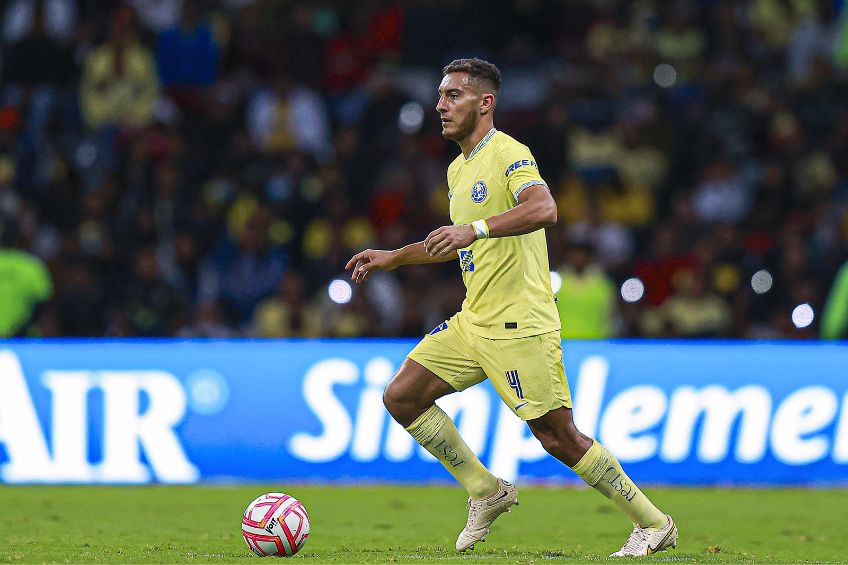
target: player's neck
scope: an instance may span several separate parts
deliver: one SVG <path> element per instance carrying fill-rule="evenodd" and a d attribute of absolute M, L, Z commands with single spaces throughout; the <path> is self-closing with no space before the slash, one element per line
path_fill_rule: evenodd
<path fill-rule="evenodd" d="M 464 158 L 468 158 L 475 148 L 486 135 L 494 126 L 492 121 L 488 120 L 479 122 L 473 132 L 465 138 L 457 141 L 462 151 Z"/>

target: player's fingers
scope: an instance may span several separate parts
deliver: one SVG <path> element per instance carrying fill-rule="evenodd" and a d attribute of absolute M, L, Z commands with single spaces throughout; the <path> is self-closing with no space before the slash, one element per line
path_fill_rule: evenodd
<path fill-rule="evenodd" d="M 361 273 L 371 270 L 373 268 L 377 268 L 372 259 L 366 256 L 357 261 L 353 269 L 351 277 L 352 280 L 355 280 L 357 276 Z"/>
<path fill-rule="evenodd" d="M 442 226 L 432 231 L 426 236 L 425 241 L 426 241 L 439 234 L 444 230 L 444 226 Z"/>
<path fill-rule="evenodd" d="M 440 232 L 433 235 L 425 242 L 425 250 L 431 255 L 435 254 L 437 249 L 441 243 L 446 238 L 446 234 L 444 232 Z"/>
<path fill-rule="evenodd" d="M 424 241 L 425 245 L 425 250 L 433 245 L 434 239 L 442 233 L 444 229 L 444 226 L 432 231 L 425 237 Z"/>
<path fill-rule="evenodd" d="M 366 280 L 371 271 L 368 263 L 364 263 L 357 266 L 354 270 L 354 279 L 356 283 L 360 283 Z"/>
<path fill-rule="evenodd" d="M 449 245 L 449 239 L 444 239 L 434 244 L 429 255 L 433 256 L 440 255 L 444 248 Z"/>
<path fill-rule="evenodd" d="M 446 255 L 458 247 L 457 246 L 454 242 L 448 242 L 448 244 L 443 246 L 440 250 L 438 254 L 442 256 Z"/>
<path fill-rule="evenodd" d="M 366 252 L 364 251 L 356 254 L 348 261 L 345 267 L 345 270 L 349 269 L 359 262 L 364 256 Z"/>

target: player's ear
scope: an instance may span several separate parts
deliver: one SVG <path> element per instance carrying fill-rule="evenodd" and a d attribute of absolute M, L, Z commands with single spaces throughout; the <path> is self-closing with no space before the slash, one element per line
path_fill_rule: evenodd
<path fill-rule="evenodd" d="M 484 115 L 490 112 L 494 109 L 495 103 L 495 98 L 494 94 L 490 93 L 484 93 L 482 96 L 481 104 L 480 106 L 481 114 Z"/>

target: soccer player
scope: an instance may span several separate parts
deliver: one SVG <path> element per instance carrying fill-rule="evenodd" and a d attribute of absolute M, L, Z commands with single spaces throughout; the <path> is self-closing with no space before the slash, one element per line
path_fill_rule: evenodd
<path fill-rule="evenodd" d="M 403 265 L 444 262 L 457 259 L 468 292 L 459 312 L 425 336 L 411 352 L 385 390 L 384 401 L 389 413 L 423 446 L 432 453 L 469 493 L 467 522 L 455 544 L 460 553 L 483 541 L 496 517 L 518 504 L 516 487 L 490 473 L 461 438 L 451 419 L 434 403 L 436 399 L 490 379 L 502 399 L 519 418 L 525 420 L 544 448 L 617 506 L 635 524 L 629 539 L 614 556 L 648 555 L 676 546 L 678 534 L 674 520 L 654 506 L 622 469 L 616 458 L 601 444 L 579 432 L 573 423 L 571 398 L 563 367 L 558 315 L 551 286 L 544 228 L 557 222 L 556 204 L 528 148 L 494 127 L 493 120 L 501 77 L 496 66 L 480 59 L 458 59 L 444 67 L 436 109 L 441 117 L 443 136 L 456 142 L 462 151 L 450 165 L 447 173 L 452 225 L 431 231 L 424 240 L 392 251 L 367 249 L 354 255 L 346 265 L 357 284 L 365 281 L 374 270 L 391 270 Z"/>

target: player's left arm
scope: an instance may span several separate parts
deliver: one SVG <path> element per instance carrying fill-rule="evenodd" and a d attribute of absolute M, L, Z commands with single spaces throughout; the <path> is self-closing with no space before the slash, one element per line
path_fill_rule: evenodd
<path fill-rule="evenodd" d="M 497 215 L 480 220 L 486 225 L 474 227 L 471 223 L 453 226 L 443 226 L 429 233 L 424 242 L 427 253 L 432 256 L 445 255 L 453 251 L 467 247 L 480 237 L 494 238 L 521 235 L 554 225 L 557 220 L 557 207 L 548 187 L 542 184 L 535 184 L 523 189 L 518 196 L 518 204 L 509 210 Z M 483 235 L 482 230 L 487 230 L 487 234 Z"/>

